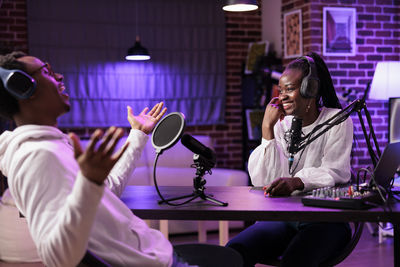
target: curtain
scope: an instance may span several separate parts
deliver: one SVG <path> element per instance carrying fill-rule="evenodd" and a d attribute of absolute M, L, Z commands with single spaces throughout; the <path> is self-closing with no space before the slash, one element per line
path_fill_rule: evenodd
<path fill-rule="evenodd" d="M 225 20 L 220 1 L 210 0 L 84 0 L 27 0 L 28 24 L 28 38 L 30 54 L 50 63 L 55 71 L 64 75 L 64 80 L 71 103 L 71 111 L 60 118 L 59 127 L 88 127 L 129 126 L 126 117 L 126 106 L 130 105 L 136 114 L 160 101 L 165 102 L 169 112 L 178 111 L 184 113 L 187 125 L 196 125 L 219 124 L 224 122 L 225 104 Z M 152 60 L 139 62 L 125 61 L 126 50 L 134 44 L 136 35 L 140 36 L 141 42 L 149 51 Z"/>

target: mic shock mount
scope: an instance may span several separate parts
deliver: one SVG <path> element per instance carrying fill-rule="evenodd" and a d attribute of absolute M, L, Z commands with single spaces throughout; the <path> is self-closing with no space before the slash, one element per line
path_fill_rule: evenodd
<path fill-rule="evenodd" d="M 187 203 L 195 199 L 200 198 L 214 203 L 221 206 L 228 206 L 228 203 L 218 200 L 212 197 L 212 195 L 205 195 L 205 188 L 206 180 L 202 177 L 207 173 L 211 174 L 211 168 L 216 164 L 200 154 L 194 154 L 193 158 L 194 162 L 192 165 L 192 167 L 196 168 L 196 177 L 193 178 L 193 184 L 194 188 L 192 193 L 187 195 L 167 199 L 163 199 L 158 201 L 159 204 L 165 203 L 169 204 L 169 202 L 182 199 L 189 198 L 189 200 L 181 204 Z"/>

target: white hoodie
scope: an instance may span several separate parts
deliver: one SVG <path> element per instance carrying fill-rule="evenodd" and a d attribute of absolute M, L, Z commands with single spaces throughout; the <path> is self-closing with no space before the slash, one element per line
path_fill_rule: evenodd
<path fill-rule="evenodd" d="M 127 182 L 127 178 L 135 167 L 134 163 L 140 156 L 148 136 L 138 130 L 131 130 L 128 139 L 130 146 L 112 170 L 106 181 L 108 187 L 95 185 L 83 176 L 75 159 L 69 138 L 55 127 L 34 125 L 26 125 L 16 128 L 13 132 L 6 131 L 0 137 L 0 170 L 8 179 L 10 191 L 18 208 L 26 217 L 31 234 L 38 250 L 39 256 L 46 266 L 76 266 L 82 258 L 87 249 L 114 266 L 170 266 L 172 262 L 172 247 L 168 240 L 158 231 L 149 228 L 140 218 L 136 217 L 132 213 L 118 197 L 122 193 Z"/>

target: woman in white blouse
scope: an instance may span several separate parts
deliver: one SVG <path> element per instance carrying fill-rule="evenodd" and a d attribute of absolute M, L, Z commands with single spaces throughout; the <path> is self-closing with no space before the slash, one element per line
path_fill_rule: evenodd
<path fill-rule="evenodd" d="M 266 197 L 275 196 L 285 196 L 322 187 L 348 182 L 351 176 L 350 167 L 350 154 L 352 146 L 353 132 L 353 126 L 350 118 L 335 126 L 308 145 L 291 159 L 288 150 L 290 143 L 290 131 L 293 117 L 302 120 L 301 136 L 305 136 L 313 130 L 315 126 L 322 123 L 340 111 L 341 106 L 335 92 L 329 70 L 320 56 L 314 53 L 310 53 L 289 63 L 279 81 L 279 97 L 273 98 L 266 107 L 262 127 L 262 142 L 250 155 L 248 167 L 251 180 L 254 186 L 263 186 Z M 292 222 L 257 222 L 242 232 L 230 241 L 227 246 L 234 248 L 242 254 L 246 266 L 254 266 L 254 264 L 281 257 L 281 266 L 316 266 L 339 251 L 350 240 L 351 232 L 348 223 L 323 223 L 297 222 L 294 216 Z"/>

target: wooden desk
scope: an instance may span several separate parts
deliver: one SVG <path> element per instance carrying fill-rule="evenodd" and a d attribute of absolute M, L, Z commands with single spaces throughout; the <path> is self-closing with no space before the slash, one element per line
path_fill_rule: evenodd
<path fill-rule="evenodd" d="M 215 187 L 207 187 L 205 193 L 212 196 L 217 199 L 229 203 L 227 207 L 219 206 L 211 202 L 203 200 L 199 198 L 185 205 L 176 207 L 163 204 L 158 204 L 159 197 L 153 186 L 128 186 L 120 199 L 132 210 L 134 214 L 143 219 L 188 220 L 221 220 L 225 221 L 234 220 L 259 221 L 340 221 L 350 222 L 352 221 L 371 222 L 391 222 L 394 226 L 394 258 L 395 266 L 400 266 L 399 243 L 400 203 L 395 203 L 391 205 L 392 212 L 385 211 L 381 208 L 373 208 L 366 210 L 348 210 L 324 208 L 312 207 L 304 206 L 301 202 L 301 197 L 281 197 L 265 198 L 262 190 L 252 189 L 251 187 L 239 186 Z M 161 186 L 160 190 L 164 198 L 169 198 L 181 196 L 189 194 L 193 191 L 193 187 L 181 186 Z"/>

